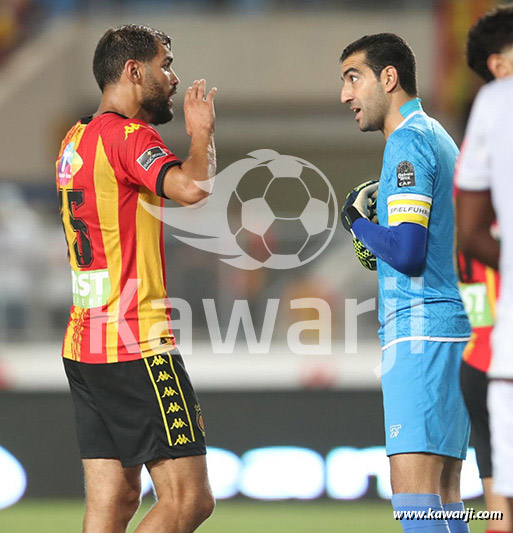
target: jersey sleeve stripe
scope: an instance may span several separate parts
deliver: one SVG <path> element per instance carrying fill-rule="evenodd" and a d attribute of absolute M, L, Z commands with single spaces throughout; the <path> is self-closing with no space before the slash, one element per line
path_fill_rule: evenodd
<path fill-rule="evenodd" d="M 431 204 L 427 202 L 418 200 L 394 200 L 396 201 L 389 202 L 388 205 L 389 208 L 393 206 L 401 205 L 402 206 L 422 206 L 429 210 L 430 210 L 431 206 Z"/>
<path fill-rule="evenodd" d="M 390 227 L 399 225 L 402 223 L 413 223 L 418 224 L 426 228 L 428 227 L 429 220 L 428 216 L 422 214 L 408 213 L 400 213 L 402 214 L 390 215 L 389 214 L 388 221 Z"/>
<path fill-rule="evenodd" d="M 489 300 L 490 309 L 492 314 L 493 319 L 495 320 L 496 314 L 497 289 L 496 286 L 496 271 L 492 268 L 486 265 L 485 273 L 487 289 L 487 296 Z"/>
<path fill-rule="evenodd" d="M 419 201 L 427 203 L 430 205 L 432 204 L 432 198 L 426 195 L 418 194 L 402 193 L 404 194 L 395 194 L 388 196 L 387 201 L 387 205 L 389 205 L 393 202 L 400 201 Z"/>
<path fill-rule="evenodd" d="M 179 160 L 174 160 L 176 161 L 171 161 L 164 164 L 161 168 L 157 177 L 156 186 L 156 191 L 157 195 L 163 198 L 167 198 L 163 191 L 164 181 L 165 175 L 168 169 L 174 166 L 180 165 L 183 163 Z"/>

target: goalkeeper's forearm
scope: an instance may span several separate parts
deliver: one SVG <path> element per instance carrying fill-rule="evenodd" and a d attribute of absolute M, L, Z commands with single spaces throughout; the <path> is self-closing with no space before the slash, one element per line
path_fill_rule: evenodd
<path fill-rule="evenodd" d="M 403 274 L 414 276 L 421 271 L 425 261 L 427 238 L 427 229 L 417 224 L 405 223 L 388 228 L 375 224 L 364 218 L 360 218 L 353 223 L 352 230 L 355 236 L 378 258 L 384 261 Z"/>

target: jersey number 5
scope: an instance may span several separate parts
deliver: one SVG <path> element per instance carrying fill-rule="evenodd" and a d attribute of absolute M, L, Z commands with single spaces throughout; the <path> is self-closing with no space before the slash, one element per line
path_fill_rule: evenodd
<path fill-rule="evenodd" d="M 73 249 L 77 264 L 82 267 L 86 267 L 91 265 L 93 258 L 91 243 L 89 236 L 89 231 L 85 222 L 81 219 L 75 216 L 75 211 L 84 201 L 84 190 L 70 189 L 67 190 L 59 189 L 59 198 L 61 213 L 63 220 L 65 215 L 63 197 L 65 193 L 67 200 L 67 210 L 69 213 L 69 223 L 77 235 L 73 243 Z"/>

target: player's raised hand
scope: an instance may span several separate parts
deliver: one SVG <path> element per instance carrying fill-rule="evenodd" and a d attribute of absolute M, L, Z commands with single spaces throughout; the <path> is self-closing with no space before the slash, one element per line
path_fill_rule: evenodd
<path fill-rule="evenodd" d="M 217 88 L 212 88 L 205 97 L 205 78 L 194 82 L 192 86 L 187 89 L 184 100 L 184 110 L 186 130 L 190 136 L 196 133 L 204 133 L 211 134 L 215 128 L 215 119 L 214 98 Z"/>
<path fill-rule="evenodd" d="M 361 184 L 347 194 L 346 200 L 341 213 L 341 220 L 343 225 L 346 230 L 351 232 L 354 221 L 359 218 L 366 218 L 373 221 L 377 221 L 376 213 L 376 204 L 377 192 L 379 188 L 379 180 L 372 180 Z M 371 220 L 375 218 L 376 220 Z"/>

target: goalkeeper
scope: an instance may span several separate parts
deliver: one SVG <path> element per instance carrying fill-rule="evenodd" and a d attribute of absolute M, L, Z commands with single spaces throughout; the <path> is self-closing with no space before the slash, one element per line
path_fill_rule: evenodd
<path fill-rule="evenodd" d="M 467 448 L 470 426 L 459 385 L 459 372 L 462 353 L 470 335 L 470 327 L 459 295 L 453 261 L 454 220 L 452 200 L 452 179 L 457 153 L 456 145 L 440 124 L 425 114 L 417 97 L 415 56 L 404 40 L 392 34 L 379 34 L 364 37 L 348 46 L 341 56 L 343 87 L 340 100 L 351 107 L 361 131 L 382 131 L 386 141 L 377 200 L 377 224 L 371 222 L 373 198 L 378 190 L 378 182 L 367 182 L 349 194 L 342 212 L 342 222 L 358 241 L 367 249 L 366 265 L 372 267 L 372 256 L 376 258 L 379 288 L 380 337 L 383 349 L 382 378 L 387 454 L 390 458 L 393 508 L 397 511 L 464 511 L 460 490 L 460 471 Z M 403 529 L 412 532 L 469 532 L 468 524 L 461 520 L 460 519 L 401 520 Z"/>

